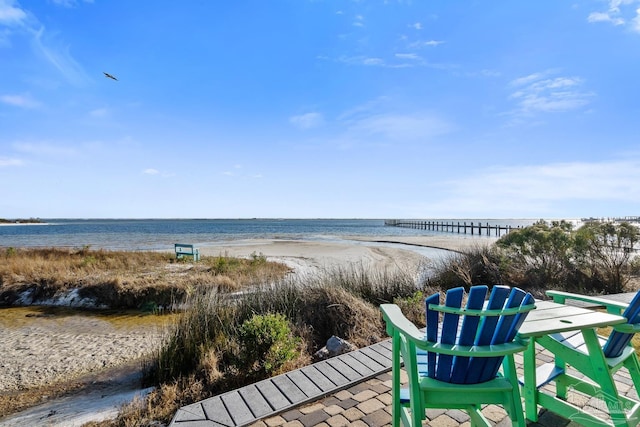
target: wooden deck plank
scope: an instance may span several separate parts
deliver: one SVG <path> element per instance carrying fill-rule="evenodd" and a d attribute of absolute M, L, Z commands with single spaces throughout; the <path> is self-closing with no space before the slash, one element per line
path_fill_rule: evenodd
<path fill-rule="evenodd" d="M 301 369 L 302 372 L 320 389 L 324 392 L 334 390 L 337 384 L 335 384 L 326 376 L 313 365 L 311 365 Z"/>
<path fill-rule="evenodd" d="M 343 375 L 350 381 L 357 381 L 362 379 L 362 375 L 353 369 L 348 365 L 340 358 L 327 359 L 327 363 L 332 367 Z"/>
<path fill-rule="evenodd" d="M 286 374 L 297 387 L 308 397 L 317 396 L 322 394 L 322 390 L 311 381 L 303 372 L 299 370 L 295 370 L 290 372 Z"/>
<path fill-rule="evenodd" d="M 390 352 L 382 353 L 372 346 L 361 349 L 360 351 L 381 365 L 387 367 L 391 367 L 392 361 Z M 382 352 L 384 349 L 383 347 L 378 347 Z"/>
<path fill-rule="evenodd" d="M 374 371 L 374 370 L 358 361 L 351 353 L 347 353 L 338 357 L 343 361 L 343 362 L 349 366 L 363 377 L 371 375 Z"/>
<path fill-rule="evenodd" d="M 378 346 L 384 348 L 391 354 L 392 350 L 392 341 L 389 339 L 386 340 L 376 344 L 375 345 L 377 348 Z"/>
<path fill-rule="evenodd" d="M 174 418 L 174 422 L 196 421 L 203 420 L 207 420 L 207 418 L 202 407 L 201 403 L 197 403 L 189 405 L 183 407 L 178 410 Z"/>
<path fill-rule="evenodd" d="M 274 410 L 271 406 L 255 385 L 253 384 L 242 388 L 238 390 L 240 394 L 250 409 L 256 419 L 261 418 L 271 413 Z"/>
<path fill-rule="evenodd" d="M 274 411 L 278 411 L 290 406 L 291 402 L 287 398 L 276 386 L 271 380 L 265 380 L 255 384 L 256 387 L 265 398 Z"/>
<path fill-rule="evenodd" d="M 374 359 L 361 351 L 356 351 L 349 353 L 350 355 L 368 368 L 372 370 L 373 372 L 377 372 L 385 369 L 385 366 L 379 363 Z"/>
<path fill-rule="evenodd" d="M 231 417 L 221 399 L 220 396 L 216 396 L 209 399 L 207 399 L 201 402 L 203 408 L 208 420 L 218 423 L 225 426 L 233 426 L 235 425 Z"/>
<path fill-rule="evenodd" d="M 337 386 L 342 386 L 347 384 L 351 381 L 338 370 L 332 366 L 326 361 L 325 361 L 314 364 L 314 367 L 327 378 Z"/>
<path fill-rule="evenodd" d="M 290 378 L 284 375 L 279 376 L 275 377 L 271 380 L 277 387 L 287 398 L 291 403 L 298 403 L 306 400 L 307 396 L 292 382 Z"/>
<path fill-rule="evenodd" d="M 221 395 L 221 399 L 234 422 L 236 426 L 245 424 L 255 419 L 255 418 L 249 407 L 241 396 L 239 391 L 232 391 L 232 392 Z"/>
<path fill-rule="evenodd" d="M 173 422 L 169 425 L 179 427 L 229 427 L 224 425 L 214 422 L 210 420 L 197 420 L 195 421 Z"/>

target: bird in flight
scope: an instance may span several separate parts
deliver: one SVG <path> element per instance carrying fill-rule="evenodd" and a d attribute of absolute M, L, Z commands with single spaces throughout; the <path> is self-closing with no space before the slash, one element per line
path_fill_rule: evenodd
<path fill-rule="evenodd" d="M 106 77 L 117 81 L 118 79 L 112 75 L 108 73 L 104 72 L 103 73 Z"/>

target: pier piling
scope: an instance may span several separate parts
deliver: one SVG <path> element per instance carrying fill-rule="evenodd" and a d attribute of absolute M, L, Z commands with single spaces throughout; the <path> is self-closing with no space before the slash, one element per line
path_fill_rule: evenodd
<path fill-rule="evenodd" d="M 397 227 L 418 229 L 430 231 L 455 233 L 459 234 L 461 233 L 482 236 L 482 235 L 489 236 L 493 235 L 499 237 L 510 232 L 514 228 L 510 226 L 490 225 L 488 222 L 484 225 L 479 222 L 477 224 L 464 222 L 461 224 L 458 220 L 457 224 L 452 221 L 420 220 L 411 220 L 389 219 L 385 221 L 385 226 L 392 226 Z"/>

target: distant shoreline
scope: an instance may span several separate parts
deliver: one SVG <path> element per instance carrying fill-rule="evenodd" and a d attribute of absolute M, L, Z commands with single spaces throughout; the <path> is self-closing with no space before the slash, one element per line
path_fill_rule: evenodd
<path fill-rule="evenodd" d="M 17 219 L 8 219 L 0 218 L 0 225 L 20 225 L 41 224 L 45 224 L 43 221 L 38 218 L 31 218 L 25 219 L 21 218 Z"/>

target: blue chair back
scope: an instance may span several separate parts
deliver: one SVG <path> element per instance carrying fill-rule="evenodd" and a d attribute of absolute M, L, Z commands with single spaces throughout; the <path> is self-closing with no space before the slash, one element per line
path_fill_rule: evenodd
<path fill-rule="evenodd" d="M 617 357 L 621 355 L 623 351 L 628 345 L 633 337 L 634 333 L 625 333 L 617 331 L 613 331 L 609 337 L 603 348 L 603 350 L 605 357 Z M 623 315 L 627 319 L 629 324 L 635 324 L 640 322 L 640 292 L 638 292 L 624 312 Z"/>
<path fill-rule="evenodd" d="M 466 305 L 463 310 L 462 303 L 464 292 L 463 287 L 450 289 L 446 293 L 444 307 L 462 310 L 445 311 L 439 304 L 440 294 L 436 293 L 426 298 L 426 338 L 429 342 L 467 346 L 484 346 L 507 343 L 513 341 L 519 328 L 526 317 L 527 312 L 514 313 L 514 309 L 503 314 L 499 311 L 513 309 L 534 304 L 534 297 L 520 289 L 503 286 L 494 286 L 485 305 L 488 286 L 478 285 L 470 288 Z M 475 384 L 485 382 L 495 378 L 504 356 L 494 357 L 476 357 L 456 356 L 427 352 L 427 376 L 441 381 L 459 384 Z M 441 326 L 439 320 L 441 311 L 444 311 Z M 465 310 L 474 310 L 474 314 L 465 314 Z"/>

